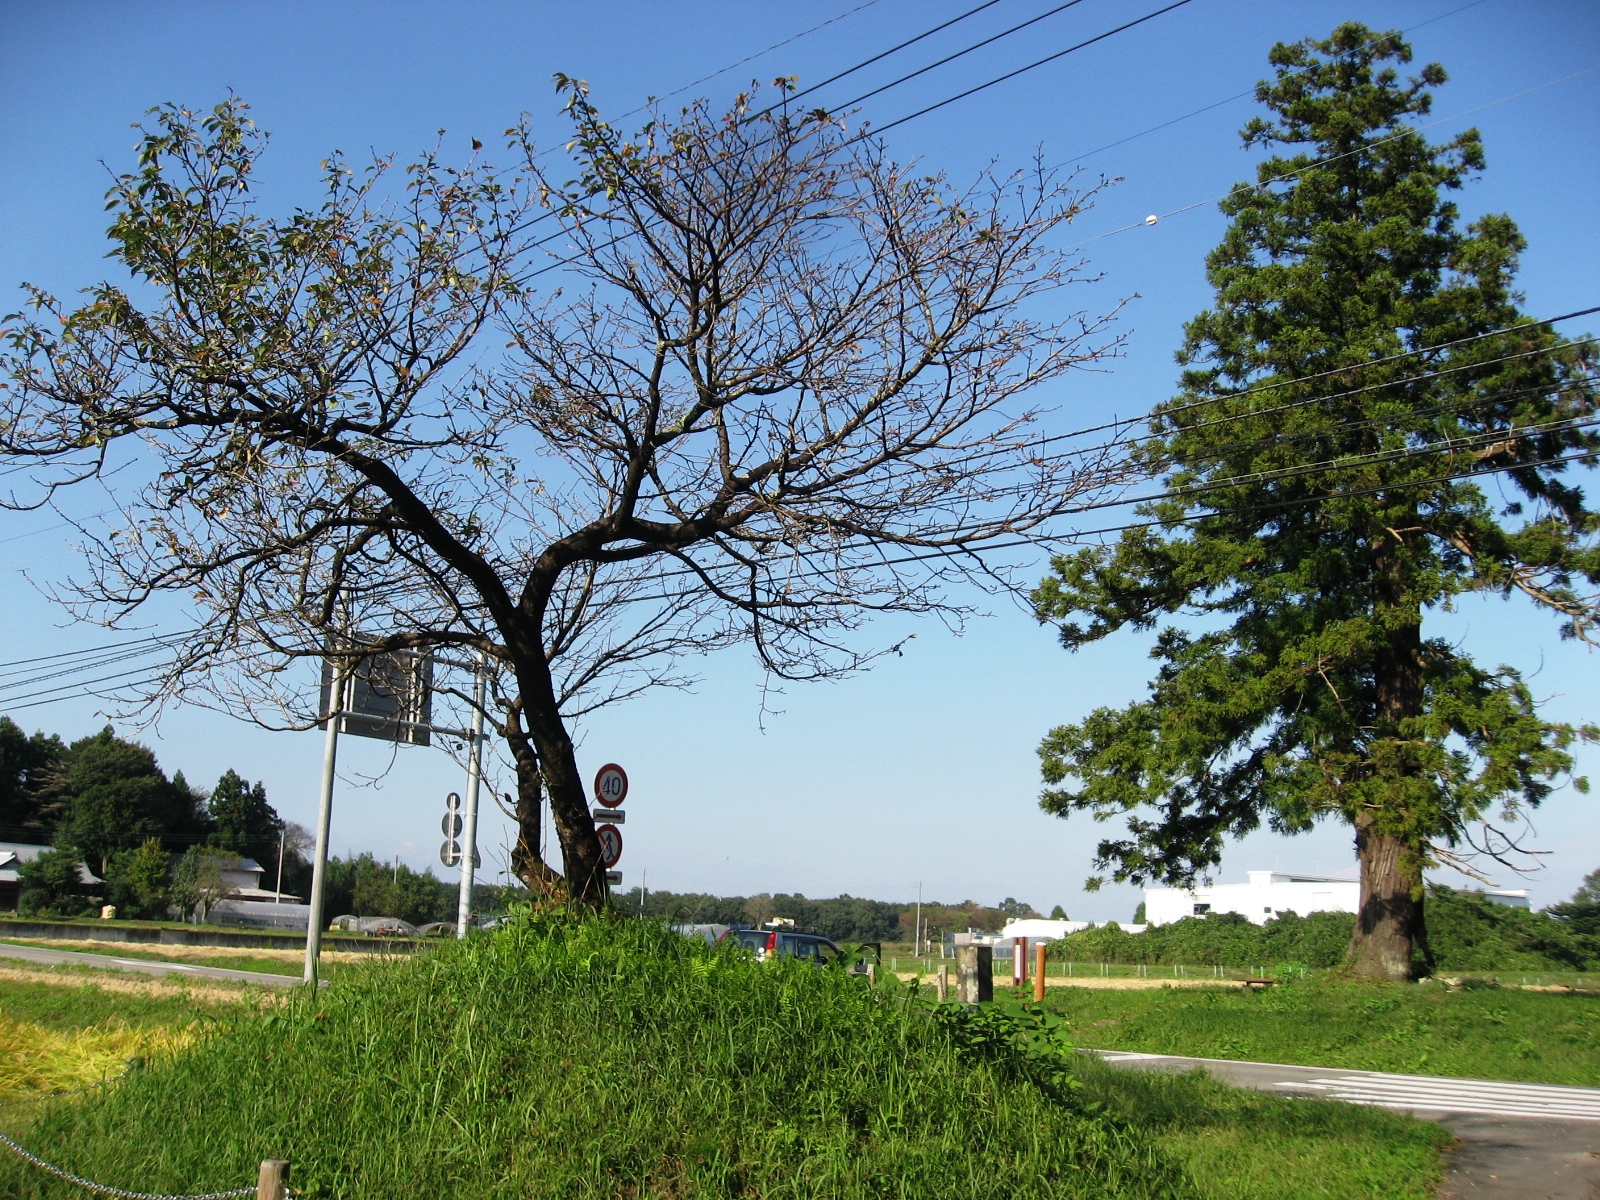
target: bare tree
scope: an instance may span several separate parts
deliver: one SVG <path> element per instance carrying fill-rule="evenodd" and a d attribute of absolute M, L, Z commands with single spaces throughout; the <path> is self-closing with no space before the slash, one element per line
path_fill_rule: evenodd
<path fill-rule="evenodd" d="M 579 83 L 563 79 L 578 171 L 569 183 L 540 164 L 525 129 L 512 132 L 523 165 L 515 176 L 427 157 L 410 167 L 399 199 L 379 202 L 387 162 L 359 175 L 330 159 L 325 203 L 277 222 L 258 215 L 248 188 L 263 143 L 236 100 L 203 118 L 172 106 L 155 111 L 137 171 L 115 181 L 111 241 L 138 288 L 103 285 L 75 312 L 36 290 L 31 314 L 12 319 L 0 450 L 41 489 L 13 503 L 46 503 L 63 485 L 99 481 L 115 500 L 103 526 L 85 524 L 90 566 L 62 597 L 111 625 L 162 593 L 184 596 L 196 619 L 140 700 L 208 698 L 271 727 L 306 727 L 318 718 L 300 662 L 402 651 L 481 653 L 492 668 L 489 720 L 515 759 L 521 836 L 512 864 L 525 883 L 597 904 L 604 873 L 570 734 L 575 718 L 649 687 L 681 683 L 686 658 L 748 642 L 772 677 L 815 680 L 861 669 L 880 652 L 857 633 L 874 613 L 963 614 L 957 582 L 997 583 L 980 550 L 1046 533 L 1052 519 L 1121 479 L 1117 461 L 1043 453 L 1035 388 L 1117 352 L 1105 321 L 1064 302 L 1063 288 L 1088 279 L 1055 237 L 1092 195 L 1042 169 L 984 176 L 966 188 L 887 160 L 880 145 L 821 113 L 753 112 L 749 95 L 720 117 L 698 104 L 626 138 L 602 122 Z M 565 881 L 536 857 L 538 804 L 547 795 L 564 856 Z"/>

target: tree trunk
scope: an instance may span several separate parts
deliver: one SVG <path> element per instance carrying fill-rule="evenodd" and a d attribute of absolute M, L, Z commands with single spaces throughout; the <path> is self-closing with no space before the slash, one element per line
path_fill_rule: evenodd
<path fill-rule="evenodd" d="M 1414 945 L 1423 935 L 1423 906 L 1420 870 L 1415 866 L 1415 857 L 1400 837 L 1378 833 L 1370 824 L 1358 824 L 1355 841 L 1361 870 L 1359 909 L 1348 956 L 1356 975 L 1396 980 L 1411 979 Z"/>
<path fill-rule="evenodd" d="M 537 662 L 518 664 L 517 677 L 528 739 L 537 755 L 537 780 L 525 781 L 519 767 L 519 827 L 526 815 L 531 820 L 537 805 L 537 793 L 529 793 L 541 781 L 562 850 L 564 871 L 569 898 L 575 903 L 599 909 L 606 901 L 606 889 L 600 847 L 588 805 L 588 793 L 577 767 L 574 747 L 562 721 L 548 669 L 541 655 Z M 537 843 L 538 833 L 524 828 L 519 828 L 519 844 L 525 837 Z"/>
<path fill-rule="evenodd" d="M 1373 657 L 1377 728 L 1372 750 L 1381 774 L 1372 805 L 1356 815 L 1356 845 L 1361 872 L 1359 912 L 1348 955 L 1356 974 L 1396 980 L 1411 979 L 1413 948 L 1423 933 L 1421 832 L 1416 828 L 1421 766 L 1414 748 L 1418 735 L 1413 722 L 1422 715 L 1424 701 L 1421 612 L 1408 592 L 1402 541 L 1387 530 L 1379 536 L 1374 555 L 1374 618 L 1384 624 L 1386 635 Z"/>
<path fill-rule="evenodd" d="M 511 857 L 512 871 L 533 893 L 548 898 L 563 892 L 562 879 L 543 859 L 542 832 L 542 810 L 543 786 L 537 755 L 522 728 L 519 709 L 507 715 L 506 726 L 507 741 L 515 763 L 518 793 L 516 802 L 517 838 Z"/>

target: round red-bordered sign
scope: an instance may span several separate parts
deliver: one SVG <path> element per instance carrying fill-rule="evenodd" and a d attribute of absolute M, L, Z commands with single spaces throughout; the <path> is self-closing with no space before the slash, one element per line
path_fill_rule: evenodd
<path fill-rule="evenodd" d="M 620 859 L 623 847 L 623 836 L 617 826 L 610 824 L 604 824 L 597 827 L 596 832 L 601 848 L 603 865 L 608 870 L 615 866 Z"/>
<path fill-rule="evenodd" d="M 594 795 L 597 802 L 606 808 L 616 808 L 624 802 L 628 792 L 628 779 L 625 771 L 618 764 L 610 763 L 601 767 L 594 779 Z"/>

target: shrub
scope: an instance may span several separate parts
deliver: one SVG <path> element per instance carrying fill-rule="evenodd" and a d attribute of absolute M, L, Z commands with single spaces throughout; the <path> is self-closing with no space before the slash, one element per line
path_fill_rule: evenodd
<path fill-rule="evenodd" d="M 44 852 L 30 862 L 22 864 L 19 870 L 20 889 L 19 912 L 25 915 L 54 916 L 77 916 L 89 911 L 96 901 L 86 885 L 81 882 L 78 869 L 81 859 L 79 854 L 69 849 L 52 849 Z"/>

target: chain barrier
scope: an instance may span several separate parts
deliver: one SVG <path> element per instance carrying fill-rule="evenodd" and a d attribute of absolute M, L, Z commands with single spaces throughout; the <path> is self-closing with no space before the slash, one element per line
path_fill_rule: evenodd
<path fill-rule="evenodd" d="M 256 1194 L 257 1186 L 249 1186 L 228 1191 L 177 1196 L 133 1191 L 94 1182 L 67 1172 L 40 1158 L 4 1134 L 0 1134 L 0 1141 L 33 1165 L 57 1177 L 88 1191 L 125 1200 L 234 1200 Z"/>

